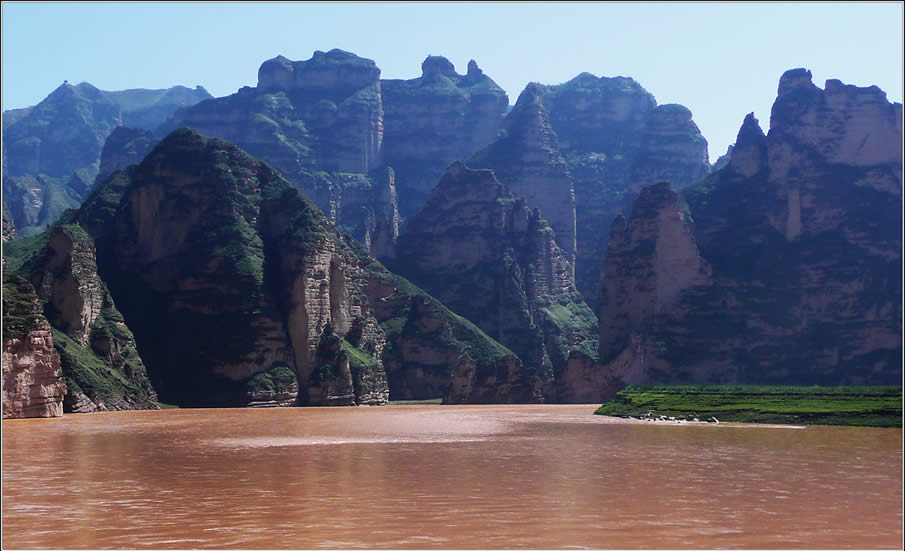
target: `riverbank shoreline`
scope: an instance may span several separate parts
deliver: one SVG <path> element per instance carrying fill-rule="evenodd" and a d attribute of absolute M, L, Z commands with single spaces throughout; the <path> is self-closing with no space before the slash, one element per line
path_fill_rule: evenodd
<path fill-rule="evenodd" d="M 902 388 L 897 386 L 853 386 L 845 387 L 741 385 L 632 385 L 619 392 L 614 399 L 602 405 L 594 414 L 636 419 L 642 422 L 690 423 L 695 422 L 728 422 L 760 425 L 845 426 L 892 428 L 902 428 Z"/>

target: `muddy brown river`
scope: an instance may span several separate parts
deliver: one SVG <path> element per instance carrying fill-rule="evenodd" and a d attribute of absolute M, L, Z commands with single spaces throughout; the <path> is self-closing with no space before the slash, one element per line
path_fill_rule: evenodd
<path fill-rule="evenodd" d="M 595 405 L 458 406 L 401 405 L 388 407 L 174 410 L 67 415 L 60 419 L 3 420 L 2 425 L 2 548 L 294 548 L 478 548 L 668 548 L 902 548 L 903 449 L 901 429 L 631 423 L 592 415 Z"/>

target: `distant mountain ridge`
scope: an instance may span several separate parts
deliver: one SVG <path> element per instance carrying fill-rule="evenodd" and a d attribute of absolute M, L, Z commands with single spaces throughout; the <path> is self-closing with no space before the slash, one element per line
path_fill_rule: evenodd
<path fill-rule="evenodd" d="M 158 90 L 140 89 L 117 91 L 104 91 L 84 82 L 77 85 L 63 83 L 36 106 L 3 112 L 3 203 L 11 215 L 14 224 L 20 235 L 31 235 L 40 231 L 59 217 L 66 208 L 77 207 L 93 186 L 99 170 L 99 157 L 105 141 L 115 128 L 122 125 L 153 130 L 177 109 L 212 97 L 202 86 L 191 89 L 181 86 Z"/>

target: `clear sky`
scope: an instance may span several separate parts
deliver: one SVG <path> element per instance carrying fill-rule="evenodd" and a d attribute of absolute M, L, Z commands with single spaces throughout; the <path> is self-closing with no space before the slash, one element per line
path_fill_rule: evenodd
<path fill-rule="evenodd" d="M 559 84 L 584 71 L 601 76 L 632 76 L 661 103 L 680 103 L 688 107 L 709 143 L 711 163 L 733 143 L 744 116 L 753 111 L 766 132 L 780 74 L 789 68 L 810 68 L 819 87 L 832 77 L 857 86 L 879 85 L 892 101 L 903 101 L 903 2 L 801 3 L 567 3 L 244 3 L 240 2 L 170 3 L 48 3 L 2 2 L 2 109 L 34 106 L 66 79 L 71 83 L 88 82 L 103 90 L 202 85 L 215 96 L 229 95 L 244 85 L 255 86 L 260 63 L 279 54 L 294 60 L 309 59 L 314 51 L 339 48 L 376 61 L 383 78 L 414 78 L 420 75 L 420 64 L 427 55 L 445 55 L 462 74 L 471 58 L 508 93 L 512 104 L 528 82 Z"/>

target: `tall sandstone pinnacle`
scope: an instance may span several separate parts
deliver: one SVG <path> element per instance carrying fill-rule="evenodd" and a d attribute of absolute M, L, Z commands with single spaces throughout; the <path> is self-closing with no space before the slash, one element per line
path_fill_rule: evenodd
<path fill-rule="evenodd" d="M 571 348 L 594 351 L 597 320 L 575 290 L 569 258 L 556 243 L 552 229 L 536 209 L 530 209 L 525 199 L 507 193 L 492 171 L 472 169 L 455 162 L 447 170 L 424 209 L 410 221 L 400 236 L 392 268 L 422 287 L 458 313 L 466 317 L 491 336 L 515 352 L 526 366 L 535 370 L 543 381 L 550 383 L 564 368 Z"/>
<path fill-rule="evenodd" d="M 576 220 L 574 191 L 571 176 L 559 148 L 558 140 L 550 124 L 549 117 L 544 106 L 542 93 L 539 85 L 532 83 L 525 88 L 505 122 L 506 135 L 468 160 L 471 167 L 491 169 L 507 190 L 517 197 L 524 197 L 529 208 L 540 209 L 556 234 L 556 241 L 574 268 L 576 246 L 575 233 Z"/>
<path fill-rule="evenodd" d="M 902 224 L 902 105 L 888 102 L 878 87 L 857 88 L 831 79 L 823 90 L 813 85 L 809 71 L 794 68 L 783 75 L 772 111 L 770 132 L 765 137 L 752 113 L 745 118 L 727 164 L 702 182 L 681 192 L 694 224 L 672 230 L 683 235 L 692 229 L 685 250 L 700 251 L 700 262 L 651 264 L 649 255 L 636 253 L 627 264 L 620 243 L 650 251 L 651 245 L 628 231 L 645 220 L 642 199 L 653 195 L 642 191 L 629 222 L 614 222 L 602 294 L 600 358 L 573 355 L 564 377 L 576 395 L 593 386 L 598 399 L 606 399 L 627 383 L 681 381 L 780 384 L 896 384 L 901 380 L 902 332 L 901 240 Z M 665 305 L 652 292 L 651 277 L 683 283 Z"/>

